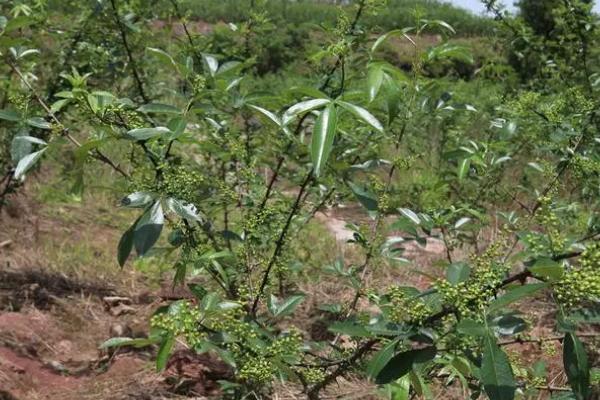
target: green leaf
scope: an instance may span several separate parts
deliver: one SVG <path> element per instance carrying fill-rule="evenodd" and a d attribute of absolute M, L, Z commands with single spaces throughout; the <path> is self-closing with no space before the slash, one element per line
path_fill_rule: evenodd
<path fill-rule="evenodd" d="M 577 399 L 578 400 L 585 400 L 589 399 L 590 385 L 590 377 L 588 361 L 585 349 L 582 343 L 573 332 L 566 332 L 563 344 L 563 360 L 565 371 L 570 385 Z"/>
<path fill-rule="evenodd" d="M 410 371 L 409 375 L 410 382 L 413 387 L 416 394 L 421 398 L 425 400 L 434 400 L 433 394 L 427 383 L 420 372 L 414 369 Z"/>
<path fill-rule="evenodd" d="M 454 225 L 454 229 L 459 229 L 466 224 L 471 221 L 471 218 L 467 217 L 462 217 L 464 218 L 460 218 Z"/>
<path fill-rule="evenodd" d="M 320 114 L 316 122 L 313 132 L 311 142 L 311 156 L 313 164 L 314 174 L 318 177 L 325 166 L 332 149 L 336 132 L 337 116 L 335 105 L 331 102 Z"/>
<path fill-rule="evenodd" d="M 367 366 L 366 372 L 370 377 L 375 378 L 385 366 L 391 359 L 394 355 L 398 340 L 392 340 L 376 353 L 372 357 Z"/>
<path fill-rule="evenodd" d="M 447 30 L 453 34 L 457 33 L 456 32 L 454 28 L 446 22 L 442 20 L 428 20 L 427 23 L 427 25 L 432 26 L 439 26 Z"/>
<path fill-rule="evenodd" d="M 470 158 L 466 158 L 460 163 L 458 171 L 458 177 L 461 182 L 468 174 L 470 168 L 471 162 Z"/>
<path fill-rule="evenodd" d="M 488 313 L 502 308 L 509 304 L 531 295 L 536 292 L 547 287 L 549 285 L 546 283 L 537 283 L 535 284 L 529 284 L 517 287 L 512 289 L 508 289 L 506 293 L 502 296 L 498 298 L 491 302 L 488 308 Z"/>
<path fill-rule="evenodd" d="M 55 101 L 51 106 L 51 112 L 56 113 L 61 111 L 67 104 L 71 103 L 71 100 L 69 99 L 62 99 Z"/>
<path fill-rule="evenodd" d="M 5 32 L 8 33 L 15 30 L 28 26 L 35 23 L 36 20 L 27 16 L 23 15 L 15 18 L 10 19 L 7 23 L 5 27 Z"/>
<path fill-rule="evenodd" d="M 175 342 L 175 336 L 169 335 L 163 340 L 160 346 L 157 356 L 156 363 L 156 367 L 158 372 L 164 370 L 172 349 Z"/>
<path fill-rule="evenodd" d="M 181 114 L 181 110 L 174 106 L 166 104 L 156 103 L 149 103 L 141 106 L 136 110 L 145 113 L 151 113 L 172 114 Z"/>
<path fill-rule="evenodd" d="M 177 64 L 174 60 L 170 54 L 161 49 L 148 47 L 147 50 L 156 55 L 164 61 L 171 64 L 177 68 Z"/>
<path fill-rule="evenodd" d="M 282 124 L 281 120 L 272 112 L 261 107 L 249 104 L 247 106 L 259 112 L 265 116 L 278 126 L 281 126 Z"/>
<path fill-rule="evenodd" d="M 299 115 L 313 110 L 324 106 L 332 102 L 328 99 L 318 98 L 320 99 L 313 99 L 305 101 L 298 103 L 291 107 L 284 113 L 282 121 L 284 125 L 288 125 L 290 121 Z"/>
<path fill-rule="evenodd" d="M 37 49 L 21 49 L 23 50 L 19 50 L 18 53 L 15 58 L 18 59 L 20 59 L 32 54 L 40 54 L 40 51 Z"/>
<path fill-rule="evenodd" d="M 565 318 L 566 318 L 574 323 L 591 324 L 600 324 L 600 307 L 597 303 L 587 308 L 582 308 L 571 311 Z"/>
<path fill-rule="evenodd" d="M 469 279 L 471 271 L 470 267 L 467 263 L 463 262 L 456 262 L 449 265 L 447 269 L 446 274 L 447 279 L 452 285 L 456 285 Z"/>
<path fill-rule="evenodd" d="M 156 242 L 160 236 L 164 222 L 164 216 L 160 200 L 156 201 L 153 206 L 148 209 L 142 216 L 136 225 L 134 233 L 134 245 L 137 252 L 142 257 Z"/>
<path fill-rule="evenodd" d="M 427 363 L 435 358 L 437 351 L 436 347 L 430 346 L 425 348 L 406 351 L 398 354 L 391 359 L 379 373 L 376 379 L 376 383 L 381 384 L 388 383 L 402 377 L 410 372 L 415 365 Z"/>
<path fill-rule="evenodd" d="M 188 287 L 193 294 L 197 299 L 199 301 L 200 301 L 206 296 L 208 292 L 204 287 L 199 284 L 195 283 L 190 283 L 189 282 Z"/>
<path fill-rule="evenodd" d="M 359 202 L 369 211 L 378 211 L 378 203 L 377 199 L 374 194 L 369 192 L 363 188 L 349 181 L 348 180 L 348 185 Z"/>
<path fill-rule="evenodd" d="M 458 332 L 466 335 L 478 337 L 482 337 L 490 333 L 485 325 L 479 322 L 473 320 L 465 319 L 459 322 L 456 327 Z"/>
<path fill-rule="evenodd" d="M 26 172 L 36 163 L 46 150 L 47 148 L 41 150 L 30 154 L 24 157 L 19 161 L 15 169 L 14 176 L 16 180 L 21 179 Z"/>
<path fill-rule="evenodd" d="M 372 102 L 376 97 L 380 89 L 383 82 L 384 76 L 384 72 L 382 68 L 380 63 L 373 63 L 368 66 L 367 79 L 367 84 L 369 96 L 369 102 Z"/>
<path fill-rule="evenodd" d="M 135 192 L 125 197 L 121 201 L 121 205 L 132 208 L 143 208 L 150 204 L 154 199 L 154 194 L 147 192 Z"/>
<path fill-rule="evenodd" d="M 347 102 L 341 101 L 336 102 L 345 109 L 352 113 L 359 118 L 378 131 L 383 133 L 383 126 L 370 112 L 363 108 Z"/>
<path fill-rule="evenodd" d="M 26 120 L 26 123 L 31 126 L 42 129 L 51 129 L 52 125 L 42 117 L 31 117 Z"/>
<path fill-rule="evenodd" d="M 413 40 L 408 36 L 406 35 L 409 31 L 413 29 L 414 28 L 405 28 L 403 29 L 397 29 L 386 33 L 378 38 L 373 45 L 371 49 L 371 52 L 375 52 L 381 44 L 391 37 L 398 36 L 402 36 L 404 37 L 412 43 L 414 44 Z"/>
<path fill-rule="evenodd" d="M 127 260 L 133 248 L 134 240 L 134 231 L 138 221 L 136 221 L 131 227 L 126 230 L 120 239 L 118 246 L 118 250 L 117 257 L 119 265 L 122 268 Z"/>
<path fill-rule="evenodd" d="M 406 208 L 399 208 L 398 210 L 415 225 L 420 225 L 421 221 L 417 214 L 411 210 Z"/>
<path fill-rule="evenodd" d="M 178 116 L 171 119 L 170 119 L 167 125 L 168 129 L 172 132 L 172 134 L 169 138 L 169 140 L 173 140 L 179 136 L 184 133 L 184 132 L 187 127 L 187 120 L 182 117 Z"/>
<path fill-rule="evenodd" d="M 24 136 L 17 136 L 12 140 L 15 141 L 26 141 L 30 143 L 44 145 L 48 145 L 46 144 L 48 143 L 43 140 L 35 137 L 22 135 Z"/>
<path fill-rule="evenodd" d="M 126 138 L 138 141 L 148 140 L 149 139 L 170 133 L 172 132 L 168 128 L 164 127 L 155 127 L 151 128 L 140 128 L 131 130 L 126 133 Z"/>
<path fill-rule="evenodd" d="M 274 316 L 279 317 L 287 315 L 293 313 L 297 306 L 304 300 L 305 296 L 303 295 L 293 295 L 286 299 L 280 304 L 277 307 Z"/>
<path fill-rule="evenodd" d="M 334 323 L 329 326 L 328 330 L 335 333 L 347 335 L 353 337 L 367 337 L 372 336 L 370 332 L 363 326 L 353 321 L 340 321 Z"/>
<path fill-rule="evenodd" d="M 202 220 L 195 205 L 179 200 L 173 198 L 169 198 L 166 202 L 169 209 L 178 215 L 182 218 L 190 221 L 194 221 L 201 222 Z"/>
<path fill-rule="evenodd" d="M 527 327 L 527 323 L 521 318 L 517 316 L 512 313 L 501 315 L 494 318 L 490 321 L 490 325 L 495 331 L 501 335 L 507 336 L 516 334 L 524 331 Z"/>
<path fill-rule="evenodd" d="M 441 60 L 455 60 L 463 62 L 467 64 L 473 64 L 474 60 L 469 48 L 462 46 L 454 45 L 447 43 L 442 44 L 442 45 L 430 48 L 427 53 L 426 58 L 429 62 Z"/>
<path fill-rule="evenodd" d="M 388 384 L 391 393 L 390 400 L 409 400 L 410 391 L 410 387 L 411 383 L 409 375 L 406 375 L 392 383 Z"/>
<path fill-rule="evenodd" d="M 210 76 L 214 76 L 218 69 L 219 65 L 219 64 L 215 56 L 209 54 L 203 53 L 201 55 L 202 59 L 205 69 L 209 72 Z"/>
<path fill-rule="evenodd" d="M 149 346 L 158 342 L 158 338 L 140 338 L 118 337 L 114 337 L 107 340 L 100 345 L 98 349 L 105 349 L 114 347 L 129 346 L 139 348 Z"/>
<path fill-rule="evenodd" d="M 535 260 L 534 264 L 528 268 L 534 276 L 548 279 L 553 280 L 557 280 L 561 278 L 564 272 L 564 269 L 560 263 L 551 259 L 547 257 L 542 257 Z"/>
<path fill-rule="evenodd" d="M 11 159 L 14 163 L 18 163 L 24 157 L 33 152 L 33 145 L 32 141 L 25 139 L 20 139 L 27 137 L 28 130 L 25 128 L 17 133 L 13 139 L 11 143 L 11 150 L 10 148 Z"/>
<path fill-rule="evenodd" d="M 481 380 L 484 386 L 484 389 L 490 400 L 510 400 L 514 399 L 516 389 L 516 385 L 509 360 L 507 356 L 497 344 L 495 338 L 491 335 L 486 335 L 484 342 L 484 346 L 482 358 L 481 373 Z"/>
<path fill-rule="evenodd" d="M 4 109 L 0 110 L 0 119 L 16 122 L 20 121 L 21 117 L 21 115 L 15 111 L 13 110 L 7 109 Z"/>

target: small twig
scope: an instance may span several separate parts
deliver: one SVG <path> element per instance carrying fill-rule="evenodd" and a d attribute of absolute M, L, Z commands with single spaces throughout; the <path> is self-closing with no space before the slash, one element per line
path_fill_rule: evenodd
<path fill-rule="evenodd" d="M 306 189 L 313 178 L 313 169 L 309 170 L 300 188 L 300 190 L 296 197 L 295 201 L 289 213 L 285 224 L 275 244 L 275 249 L 263 276 L 258 292 L 256 295 L 252 308 L 252 314 L 256 315 L 257 308 L 263 293 L 269 281 L 269 276 L 271 271 L 281 252 L 287 236 L 288 231 L 291 225 L 291 223 L 296 214 L 299 210 L 301 205 L 301 200 Z"/>
<path fill-rule="evenodd" d="M 110 0 L 113 11 L 115 21 L 119 29 L 120 34 L 123 46 L 126 52 L 129 62 L 131 66 L 132 72 L 138 88 L 139 93 L 145 103 L 148 103 L 150 99 L 148 97 L 145 92 L 141 78 L 138 71 L 136 62 L 129 44 L 126 32 L 125 27 L 122 22 L 119 15 L 115 0 Z"/>
<path fill-rule="evenodd" d="M 15 72 L 20 79 L 30 91 L 38 103 L 57 126 L 62 127 L 62 135 L 66 137 L 69 141 L 77 147 L 81 147 L 82 146 L 80 142 L 72 136 L 51 110 L 50 108 L 37 92 L 30 84 L 19 69 L 11 60 L 7 60 L 7 63 L 11 69 Z M 98 149 L 94 149 L 94 151 L 90 153 L 93 157 L 109 166 L 124 177 L 129 177 L 129 175 Z"/>
<path fill-rule="evenodd" d="M 546 342 L 556 341 L 560 341 L 564 340 L 564 335 L 557 335 L 553 336 L 546 337 L 528 338 L 518 338 L 501 341 L 498 344 L 502 346 L 505 345 L 515 344 L 536 343 L 540 344 Z M 595 338 L 600 337 L 600 333 L 576 333 L 577 337 L 582 338 Z"/>

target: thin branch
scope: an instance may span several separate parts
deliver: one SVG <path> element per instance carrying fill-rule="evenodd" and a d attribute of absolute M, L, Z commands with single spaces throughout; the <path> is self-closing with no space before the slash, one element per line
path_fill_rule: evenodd
<path fill-rule="evenodd" d="M 329 374 L 320 382 L 316 384 L 308 391 L 307 396 L 310 400 L 319 400 L 319 391 L 334 381 L 340 376 L 344 374 L 349 369 L 353 367 L 357 361 L 361 359 L 365 354 L 369 352 L 374 345 L 378 343 L 378 339 L 371 339 L 357 348 L 354 353 L 340 364 L 334 371 Z"/>
<path fill-rule="evenodd" d="M 257 308 L 263 293 L 269 281 L 269 276 L 271 271 L 281 252 L 287 236 L 292 221 L 301 206 L 301 200 L 306 189 L 313 178 L 313 168 L 307 174 L 302 184 L 291 209 L 285 224 L 275 244 L 275 248 L 264 274 L 252 307 L 252 315 L 256 315 Z"/>
<path fill-rule="evenodd" d="M 136 62 L 129 44 L 126 32 L 126 29 L 121 20 L 118 11 L 115 0 L 110 0 L 113 11 L 114 18 L 119 30 L 123 46 L 126 52 L 129 62 L 131 66 L 132 72 L 138 88 L 139 93 L 145 103 L 148 103 L 150 99 L 148 97 L 145 92 L 141 78 L 139 74 Z"/>
<path fill-rule="evenodd" d="M 62 127 L 62 135 L 66 137 L 69 141 L 77 147 L 82 147 L 78 140 L 72 136 L 51 110 L 50 108 L 37 92 L 30 84 L 16 65 L 11 61 L 7 59 L 7 63 L 25 85 L 30 91 L 36 100 L 55 124 L 58 126 Z M 98 149 L 95 149 L 89 153 L 92 157 L 110 166 L 114 170 L 125 177 L 129 177 L 129 175 L 109 158 Z"/>
<path fill-rule="evenodd" d="M 501 341 L 498 344 L 502 346 L 507 345 L 515 344 L 536 343 L 540 344 L 545 342 L 558 341 L 564 341 L 564 335 L 557 335 L 555 336 L 544 337 L 530 338 L 518 338 Z M 579 338 L 595 338 L 600 337 L 600 333 L 578 333 L 575 335 Z"/>

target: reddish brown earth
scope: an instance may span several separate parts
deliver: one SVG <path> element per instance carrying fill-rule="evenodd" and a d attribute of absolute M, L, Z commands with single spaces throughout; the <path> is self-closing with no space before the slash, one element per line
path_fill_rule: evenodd
<path fill-rule="evenodd" d="M 28 188 L 23 196 L 15 198 L 0 214 L 0 400 L 115 400 L 185 398 L 206 394 L 218 398 L 218 386 L 202 358 L 190 359 L 178 370 L 174 367 L 161 374 L 154 372 L 155 347 L 137 349 L 99 350 L 99 345 L 113 336 L 144 337 L 147 333 L 147 322 L 152 311 L 171 297 L 187 294 L 173 291 L 165 280 L 164 286 L 147 283 L 142 274 L 130 269 L 120 271 L 114 262 L 114 244 L 118 242 L 120 228 L 111 223 L 89 224 L 85 222 L 102 214 L 102 210 L 92 209 L 93 203 L 63 210 L 67 205 L 49 209 L 33 200 L 34 196 Z M 128 299 L 127 306 L 108 306 L 104 298 L 117 294 Z M 62 259 L 70 251 L 82 251 L 81 259 Z M 185 390 L 178 386 L 183 379 L 195 381 Z M 94 265 L 66 265 L 89 259 Z M 194 370 L 203 372 L 194 376 Z"/>

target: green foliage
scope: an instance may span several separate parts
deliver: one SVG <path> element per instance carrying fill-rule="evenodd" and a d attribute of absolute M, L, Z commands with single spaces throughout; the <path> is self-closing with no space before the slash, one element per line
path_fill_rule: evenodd
<path fill-rule="evenodd" d="M 114 338 L 102 346 L 157 346 L 157 370 L 163 370 L 176 343 L 180 340 L 195 352 L 214 352 L 235 371 L 223 394 L 230 398 L 270 398 L 275 380 L 294 381 L 311 400 L 342 376 L 352 373 L 372 377 L 397 398 L 432 397 L 431 385 L 456 385 L 473 398 L 512 399 L 520 392 L 536 395 L 547 387 L 545 367 L 526 368 L 505 345 L 526 343 L 532 310 L 523 305 L 542 298 L 557 313 L 556 330 L 567 335 L 529 340 L 541 343 L 563 340 L 565 376 L 576 399 L 590 397 L 590 366 L 584 341 L 577 338 L 577 325 L 595 323 L 600 287 L 598 200 L 600 178 L 598 62 L 596 21 L 585 4 L 575 0 L 552 10 L 551 31 L 532 29 L 498 11 L 493 1 L 486 1 L 505 28 L 501 34 L 525 82 L 517 82 L 508 60 L 498 54 L 475 58 L 465 42 L 451 42 L 454 32 L 488 32 L 492 24 L 436 2 L 426 2 L 428 14 L 416 10 L 408 21 L 396 17 L 406 11 L 395 2 L 359 0 L 344 8 L 310 2 L 262 1 L 155 2 L 110 0 L 97 2 L 2 3 L 0 45 L 6 91 L 0 111 L 1 129 L 11 139 L 2 146 L 3 196 L 52 156 L 61 163 L 78 199 L 104 167 L 129 219 L 118 223 L 124 231 L 116 251 L 118 265 L 126 269 L 135 249 L 140 270 L 171 261 L 173 285 L 187 284 L 196 299 L 176 302 L 157 310 L 151 320 L 149 339 Z M 322 229 L 315 228 L 314 217 L 324 206 L 359 204 L 362 210 L 349 216 L 349 250 L 336 259 Z M 432 284 L 415 288 L 408 281 L 377 284 L 376 273 L 412 263 Z M 201 35 L 190 29 L 193 15 L 234 21 Z M 346 294 L 330 302 L 307 290 L 306 280 L 316 286 L 325 281 Z M 426 270 L 433 263 L 415 258 L 415 249 L 432 244 L 443 249 L 435 271 Z M 323 336 L 312 336 L 301 318 L 312 312 L 326 312 Z M 389 56 L 401 40 L 410 56 L 399 63 Z M 282 21 L 321 23 L 322 29 L 293 26 L 280 32 Z M 372 27 L 378 24 L 391 30 L 380 35 Z M 178 21 L 179 33 L 164 21 Z"/>
<path fill-rule="evenodd" d="M 366 26 L 370 28 L 379 27 L 385 31 L 393 29 L 399 26 L 411 26 L 414 22 L 412 15 L 415 10 L 426 10 L 428 17 L 434 20 L 442 20 L 453 26 L 460 32 L 467 35 L 488 34 L 492 32 L 489 20 L 474 15 L 460 8 L 455 7 L 447 2 L 441 2 L 434 0 L 377 0 L 373 2 L 376 7 L 365 17 L 364 22 Z M 327 24 L 332 25 L 336 23 L 339 7 L 326 1 L 303 0 L 299 1 L 279 0 L 267 0 L 262 2 L 265 10 L 272 18 L 284 20 L 289 24 L 294 24 L 298 25 L 306 23 L 321 25 Z M 183 2 L 182 7 L 188 10 L 190 16 L 213 22 L 223 21 L 230 22 L 246 21 L 252 12 L 252 1 L 248 0 L 239 1 L 235 0 L 209 0 L 204 2 L 188 1 Z"/>
<path fill-rule="evenodd" d="M 548 38 L 556 26 L 553 14 L 553 10 L 554 10 L 561 5 L 561 1 L 535 0 L 521 0 L 518 2 L 519 12 L 520 16 L 523 18 L 524 22 L 532 28 L 535 34 L 540 35 Z"/>

